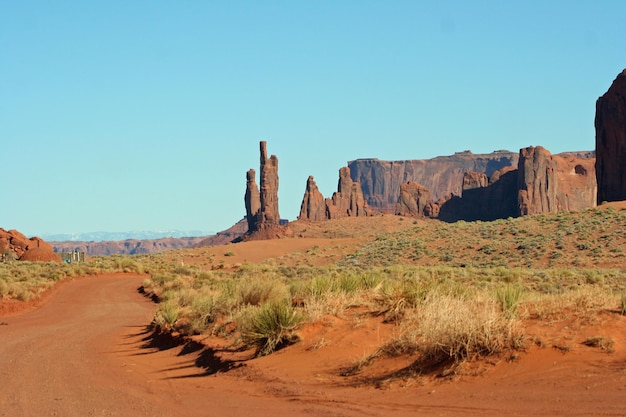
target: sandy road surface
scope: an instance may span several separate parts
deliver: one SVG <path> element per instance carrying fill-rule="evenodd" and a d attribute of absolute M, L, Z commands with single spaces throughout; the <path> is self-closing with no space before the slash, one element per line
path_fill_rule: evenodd
<path fill-rule="evenodd" d="M 118 377 L 119 370 L 113 369 L 110 365 L 115 338 L 126 328 L 145 325 L 156 307 L 135 292 L 142 279 L 138 277 L 104 277 L 82 278 L 63 286 L 56 295 L 39 309 L 23 315 L 1 319 L 4 325 L 0 326 L 0 377 L 4 383 L 0 395 L 0 416 L 56 416 L 167 415 L 144 395 L 141 387 L 132 386 L 125 380 Z"/>

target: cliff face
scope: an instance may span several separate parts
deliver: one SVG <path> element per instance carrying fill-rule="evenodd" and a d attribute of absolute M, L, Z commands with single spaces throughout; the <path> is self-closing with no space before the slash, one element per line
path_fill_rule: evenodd
<path fill-rule="evenodd" d="M 597 203 L 626 200 L 626 69 L 618 75 L 607 92 L 597 100 L 595 121 L 596 135 L 596 152 L 597 156 L 596 171 L 598 191 L 597 198 Z"/>
<path fill-rule="evenodd" d="M 359 159 L 348 163 L 353 180 L 360 183 L 365 200 L 372 209 L 379 211 L 393 211 L 400 195 L 400 186 L 408 181 L 412 181 L 420 184 L 429 190 L 433 199 L 437 200 L 450 194 L 461 195 L 464 173 L 470 171 L 484 173 L 489 177 L 495 171 L 508 166 L 517 166 L 519 154 L 507 151 L 499 151 L 489 154 L 474 154 L 467 151 L 448 156 L 443 156 L 425 160 L 385 161 L 374 159 Z"/>
<path fill-rule="evenodd" d="M 514 217 L 519 215 L 517 195 L 518 191 L 518 169 L 514 167 L 507 167 L 494 172 L 488 180 L 486 174 L 471 172 L 464 174 L 462 197 L 456 196 L 442 203 L 439 212 L 439 218 L 444 221 L 451 222 L 460 220 L 471 221 L 490 221 L 503 218 Z"/>

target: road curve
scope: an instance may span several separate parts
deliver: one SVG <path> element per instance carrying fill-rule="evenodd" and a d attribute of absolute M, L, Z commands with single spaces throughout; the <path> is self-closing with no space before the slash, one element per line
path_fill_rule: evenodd
<path fill-rule="evenodd" d="M 218 378 L 207 378 L 204 369 L 196 367 L 197 353 L 153 346 L 148 327 L 157 306 L 137 291 L 145 277 L 124 274 L 81 278 L 64 284 L 39 309 L 20 315 L 0 318 L 0 416 L 67 416 L 239 416 L 243 415 L 274 416 L 284 412 L 292 415 L 293 407 L 278 399 L 260 395 L 253 389 L 245 389 L 237 382 L 226 384 Z"/>

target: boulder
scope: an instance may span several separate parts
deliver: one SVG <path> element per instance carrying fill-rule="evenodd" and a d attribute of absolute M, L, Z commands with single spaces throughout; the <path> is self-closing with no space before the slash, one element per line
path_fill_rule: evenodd
<path fill-rule="evenodd" d="M 606 93 L 596 101 L 595 127 L 596 133 L 596 157 L 597 203 L 626 200 L 626 68 L 616 78 Z"/>

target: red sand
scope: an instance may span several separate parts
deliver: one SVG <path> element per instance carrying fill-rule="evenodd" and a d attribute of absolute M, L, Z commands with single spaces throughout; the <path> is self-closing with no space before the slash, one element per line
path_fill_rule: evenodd
<path fill-rule="evenodd" d="M 197 344 L 175 346 L 154 338 L 146 329 L 157 306 L 136 292 L 144 277 L 116 276 L 87 277 L 61 285 L 37 310 L 0 318 L 0 374 L 4 383 L 0 395 L 0 416 L 33 416 L 48 415 L 71 416 L 208 416 L 459 416 L 476 415 L 499 416 L 592 416 L 624 416 L 626 410 L 626 317 L 608 313 L 591 326 L 567 329 L 567 323 L 558 323 L 538 329 L 544 340 L 549 340 L 553 331 L 563 335 L 571 349 L 567 354 L 551 347 L 533 347 L 514 361 L 500 360 L 498 364 L 478 363 L 469 366 L 455 380 L 426 377 L 395 380 L 388 384 L 366 383 L 365 378 L 392 372 L 408 364 L 398 360 L 381 360 L 354 377 L 341 377 L 341 370 L 372 352 L 380 340 L 395 329 L 374 318 L 360 318 L 357 310 L 344 319 L 332 318 L 302 330 L 303 341 L 267 357 L 242 362 L 220 363 L 218 354 Z M 615 340 L 615 353 L 608 353 L 579 344 L 588 335 L 603 335 Z M 247 353 L 231 353 L 230 358 L 247 358 Z"/>

